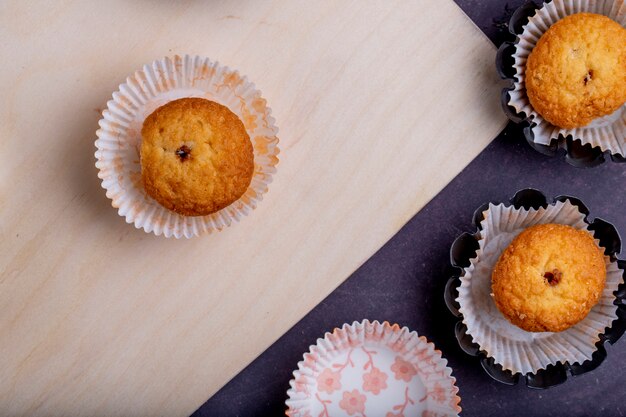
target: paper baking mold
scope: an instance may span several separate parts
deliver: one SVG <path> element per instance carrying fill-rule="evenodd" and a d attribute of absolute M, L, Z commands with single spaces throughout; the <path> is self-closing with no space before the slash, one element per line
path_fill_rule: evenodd
<path fill-rule="evenodd" d="M 619 234 L 613 225 L 601 219 L 590 220 L 588 209 L 581 200 L 570 196 L 558 196 L 551 202 L 538 190 L 526 189 L 518 192 L 507 204 L 487 203 L 477 209 L 474 215 L 475 232 L 462 234 L 453 243 L 450 253 L 451 264 L 458 273 L 447 281 L 444 296 L 448 309 L 459 319 L 455 328 L 455 334 L 461 348 L 468 354 L 479 357 L 483 367 L 490 376 L 503 383 L 514 384 L 523 379 L 531 388 L 546 388 L 564 382 L 569 374 L 578 375 L 595 369 L 607 357 L 604 342 L 615 343 L 626 330 L 626 288 L 624 284 L 626 261 L 616 259 L 622 245 Z M 583 321 L 562 332 L 530 333 L 518 328 L 506 320 L 497 308 L 490 294 L 491 271 L 500 254 L 515 236 L 525 228 L 538 223 L 561 223 L 592 232 L 597 244 L 604 250 L 607 272 L 605 288 L 599 302 Z"/>
<path fill-rule="evenodd" d="M 460 411 L 458 389 L 447 362 L 433 344 L 406 328 L 384 322 L 365 320 L 344 325 L 319 339 L 304 356 L 293 376 L 288 394 L 286 415 L 293 417 L 382 416 L 395 417 L 422 416 L 456 416 Z"/>
<path fill-rule="evenodd" d="M 594 167 L 609 159 L 616 162 L 626 162 L 626 104 L 612 114 L 595 120 L 587 126 L 573 129 L 562 129 L 551 124 L 541 117 L 532 107 L 527 96 L 525 86 L 525 67 L 527 58 L 543 33 L 553 24 L 564 17 L 579 12 L 589 12 L 605 15 L 626 27 L 626 0 L 602 1 L 586 0 L 555 0 L 546 2 L 539 6 L 532 1 L 525 3 L 512 14 L 508 24 L 508 31 L 514 40 L 505 42 L 499 47 L 496 57 L 496 67 L 499 74 L 509 85 L 502 90 L 501 102 L 504 112 L 510 120 L 521 125 L 527 142 L 536 150 L 546 155 L 557 156 L 564 154 L 567 163 L 579 167 Z"/>
<path fill-rule="evenodd" d="M 236 71 L 203 57 L 186 55 L 182 57 L 177 55 L 154 61 L 128 77 L 108 102 L 97 132 L 96 149 L 96 166 L 107 196 L 127 223 L 131 223 L 147 232 L 167 237 L 188 238 L 219 231 L 246 216 L 258 205 L 267 191 L 278 162 L 278 129 L 265 100 L 253 84 Z M 253 145 L 254 161 L 254 170 L 250 186 L 239 199 L 221 210 L 206 216 L 190 217 L 173 212 L 160 205 L 146 193 L 142 185 L 140 159 L 141 131 L 144 119 L 159 107 L 170 101 L 185 97 L 199 97 L 217 102 L 227 107 L 241 119 Z"/>

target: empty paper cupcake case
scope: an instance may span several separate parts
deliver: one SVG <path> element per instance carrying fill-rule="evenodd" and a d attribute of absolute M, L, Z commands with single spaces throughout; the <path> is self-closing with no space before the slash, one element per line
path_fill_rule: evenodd
<path fill-rule="evenodd" d="M 458 389 L 447 362 L 433 344 L 404 327 L 383 322 L 365 320 L 344 325 L 319 339 L 304 356 L 293 376 L 288 393 L 286 414 L 291 417 L 382 416 L 404 417 L 413 416 L 431 417 L 457 416 L 460 411 Z"/>
<path fill-rule="evenodd" d="M 543 154 L 554 156 L 564 153 L 566 161 L 573 166 L 582 167 L 592 167 L 600 164 L 608 158 L 616 162 L 626 162 L 626 104 L 612 114 L 595 120 L 588 126 L 572 129 L 562 129 L 551 124 L 541 117 L 532 107 L 526 94 L 525 83 L 525 67 L 528 56 L 543 33 L 561 18 L 575 13 L 586 12 L 601 14 L 611 18 L 626 27 L 626 0 L 602 1 L 555 0 L 544 3 L 540 8 L 530 0 L 513 13 L 508 24 L 508 30 L 516 40 L 502 43 L 496 55 L 496 68 L 501 77 L 510 84 L 502 90 L 501 100 L 502 108 L 509 119 L 516 123 L 523 125 L 524 136 L 532 147 Z"/>
<path fill-rule="evenodd" d="M 507 204 L 488 203 L 478 208 L 474 215 L 475 232 L 462 234 L 453 243 L 450 253 L 451 263 L 457 272 L 446 284 L 444 298 L 449 310 L 459 319 L 455 328 L 456 337 L 461 348 L 468 354 L 479 357 L 484 370 L 497 381 L 508 384 L 515 384 L 523 378 L 527 386 L 534 388 L 546 388 L 566 381 L 568 374 L 577 375 L 593 370 L 607 357 L 604 342 L 615 343 L 626 330 L 626 261 L 615 258 L 621 247 L 620 237 L 614 226 L 601 219 L 590 220 L 588 208 L 578 199 L 570 196 L 558 196 L 550 204 L 543 193 L 533 189 L 520 190 Z M 607 272 L 605 288 L 598 302 L 582 321 L 566 330 L 556 333 L 547 332 L 537 333 L 526 332 L 510 323 L 497 308 L 491 294 L 491 272 L 500 255 L 518 233 L 530 226 L 544 223 L 560 223 L 591 232 L 599 246 L 604 249 Z"/>

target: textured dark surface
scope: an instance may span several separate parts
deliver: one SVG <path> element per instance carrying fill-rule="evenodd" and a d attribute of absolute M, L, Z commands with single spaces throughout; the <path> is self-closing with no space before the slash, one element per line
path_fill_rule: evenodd
<path fill-rule="evenodd" d="M 477 359 L 466 355 L 458 347 L 454 334 L 454 318 L 446 309 L 443 299 L 443 288 L 452 272 L 449 265 L 449 249 L 455 238 L 464 231 L 472 231 L 472 214 L 477 207 L 488 201 L 507 201 L 518 189 L 530 187 L 542 190 L 550 199 L 555 195 L 566 194 L 580 197 L 590 208 L 590 218 L 601 217 L 613 223 L 622 236 L 626 237 L 626 165 L 610 163 L 591 169 L 580 169 L 569 166 L 562 158 L 548 158 L 528 147 L 518 127 L 510 123 L 506 130 L 438 195 L 412 219 L 381 249 L 327 298 L 199 409 L 194 416 L 284 416 L 286 393 L 291 374 L 309 347 L 326 332 L 346 322 L 359 321 L 365 318 L 390 321 L 404 325 L 433 341 L 448 360 L 459 387 L 464 416 L 617 416 L 626 415 L 626 337 L 612 345 L 607 345 L 608 357 L 598 369 L 577 377 L 570 377 L 565 384 L 543 391 L 532 390 L 522 385 L 508 386 L 493 381 L 484 373 Z M 494 21 L 504 21 L 507 8 L 520 6 L 521 1 L 504 2 L 496 0 L 457 0 L 458 4 L 497 45 L 503 40 Z"/>

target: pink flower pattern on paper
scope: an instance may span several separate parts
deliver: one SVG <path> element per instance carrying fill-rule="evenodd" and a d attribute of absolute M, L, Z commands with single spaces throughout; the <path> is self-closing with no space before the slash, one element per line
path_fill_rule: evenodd
<path fill-rule="evenodd" d="M 391 343 L 387 345 L 393 352 L 398 353 L 405 353 L 406 349 L 406 342 L 403 340 L 399 339 L 393 343 Z"/>
<path fill-rule="evenodd" d="M 362 394 L 356 389 L 355 389 L 350 392 L 348 391 L 344 391 L 342 400 L 339 403 L 339 407 L 348 413 L 348 415 L 352 415 L 356 413 L 360 413 L 363 417 L 364 416 L 366 396 Z"/>
<path fill-rule="evenodd" d="M 286 416 L 291 417 L 312 417 L 309 411 L 307 410 L 303 411 L 303 409 L 301 408 L 296 409 L 289 407 L 287 411 L 286 412 Z"/>
<path fill-rule="evenodd" d="M 323 408 L 323 410 L 319 415 L 318 417 L 330 417 L 327 406 L 332 403 L 331 402 L 330 400 L 322 400 L 319 395 L 320 394 L 316 394 L 316 397 L 318 401 L 319 401 Z"/>
<path fill-rule="evenodd" d="M 346 361 L 342 364 L 334 364 L 331 366 L 337 370 L 337 372 L 341 373 L 345 367 L 346 368 L 349 364 L 352 367 L 354 367 L 354 363 L 351 358 L 352 354 L 354 350 L 355 349 L 351 348 L 348 353 L 348 355 Z"/>
<path fill-rule="evenodd" d="M 446 417 L 446 414 L 435 412 L 437 411 L 427 410 L 423 411 L 423 412 L 421 417 Z"/>
<path fill-rule="evenodd" d="M 315 353 L 306 353 L 304 356 L 304 361 L 305 365 L 316 371 L 318 368 L 319 364 L 318 359 L 319 361 L 319 356 Z"/>
<path fill-rule="evenodd" d="M 330 346 L 312 347 L 310 353 L 304 355 L 304 363 L 313 376 L 297 375 L 293 381 L 291 395 L 314 402 L 315 415 L 302 401 L 290 405 L 286 413 L 292 417 L 330 417 L 336 413 L 353 417 L 383 417 L 407 417 L 412 416 L 435 417 L 461 411 L 456 387 L 447 383 L 449 371 L 441 361 L 441 353 L 430 346 L 425 338 L 419 337 L 420 343 L 407 343 L 408 337 L 392 338 L 384 337 L 382 332 L 366 328 L 349 329 L 345 326 L 327 335 Z M 417 377 L 425 383 L 425 390 L 421 390 L 411 383 Z M 377 408 L 384 407 L 376 416 L 372 416 L 372 405 Z M 437 410 L 422 410 L 437 403 Z M 384 323 L 385 330 L 400 331 Z M 330 357 L 336 359 L 329 363 L 323 360 Z"/>
<path fill-rule="evenodd" d="M 341 381 L 340 383 L 341 376 L 340 372 L 334 372 L 327 368 L 325 368 L 320 374 L 317 378 L 318 391 L 322 392 L 326 392 L 327 394 L 331 394 L 337 390 L 341 389 Z"/>
<path fill-rule="evenodd" d="M 407 407 L 410 404 L 411 405 L 415 404 L 414 400 L 409 397 L 409 389 L 407 386 L 405 389 L 404 398 L 405 396 L 404 403 L 393 406 L 393 410 L 399 412 L 396 414 L 397 413 L 388 412 L 385 417 L 405 417 L 405 416 L 404 412 Z"/>
<path fill-rule="evenodd" d="M 433 388 L 428 394 L 435 402 L 442 403 L 446 400 L 446 391 L 438 382 L 436 383 L 435 383 Z"/>
<path fill-rule="evenodd" d="M 387 382 L 388 375 L 377 368 L 376 367 L 372 367 L 371 371 L 363 375 L 363 390 L 367 392 L 369 391 L 375 395 L 378 395 L 383 390 L 387 387 Z"/>
<path fill-rule="evenodd" d="M 413 353 L 416 358 L 417 362 L 424 363 L 428 365 L 432 365 L 433 363 L 432 361 L 433 359 L 430 353 L 427 348 L 421 347 L 416 347 Z"/>
<path fill-rule="evenodd" d="M 403 380 L 406 382 L 410 382 L 413 377 L 418 373 L 414 365 L 398 356 L 395 359 L 394 363 L 391 367 L 391 369 L 394 373 L 397 380 Z"/>

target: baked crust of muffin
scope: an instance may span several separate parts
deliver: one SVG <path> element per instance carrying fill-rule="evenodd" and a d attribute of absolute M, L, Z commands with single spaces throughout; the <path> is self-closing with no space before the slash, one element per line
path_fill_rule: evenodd
<path fill-rule="evenodd" d="M 184 98 L 166 103 L 147 117 L 142 127 L 141 162 L 142 182 L 147 193 L 166 208 L 186 216 L 198 216 L 211 214 L 224 208 L 240 198 L 245 192 L 250 184 L 254 168 L 253 146 L 241 120 L 225 106 L 203 98 Z"/>
<path fill-rule="evenodd" d="M 597 246 L 591 234 L 586 231 L 578 230 L 570 226 L 557 224 L 544 224 L 530 227 L 521 232 L 502 253 L 492 273 L 492 289 L 495 302 L 498 308 L 510 322 L 526 331 L 535 332 L 556 332 L 565 330 L 585 318 L 591 309 L 598 301 L 604 289 L 606 276 L 606 267 L 602 250 Z"/>
<path fill-rule="evenodd" d="M 549 28 L 541 37 L 529 56 L 526 64 L 525 79 L 527 94 L 532 106 L 542 117 L 555 126 L 570 129 L 587 125 L 594 119 L 613 113 L 626 102 L 626 29 L 606 16 L 590 13 L 579 13 L 563 18 Z"/>

